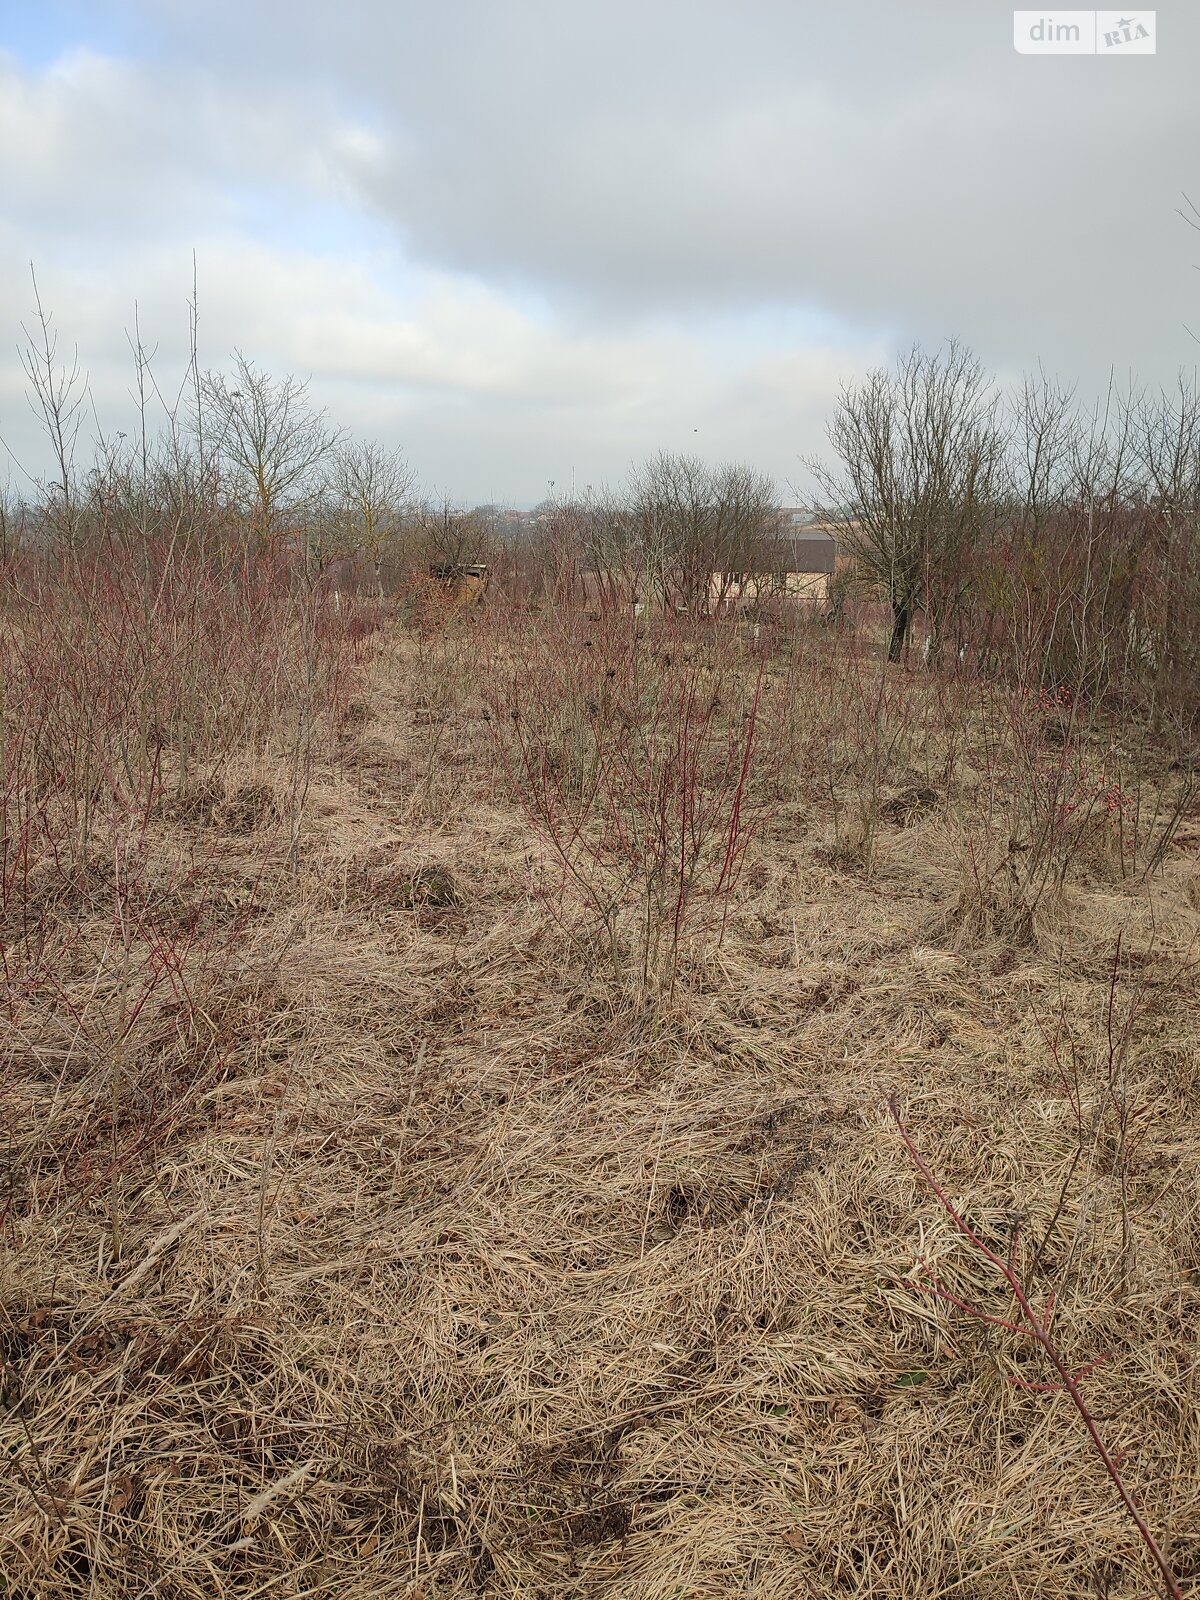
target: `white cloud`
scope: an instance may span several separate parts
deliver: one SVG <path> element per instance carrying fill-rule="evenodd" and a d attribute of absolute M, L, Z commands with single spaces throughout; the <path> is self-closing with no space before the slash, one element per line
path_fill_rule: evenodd
<path fill-rule="evenodd" d="M 314 397 L 355 428 L 403 445 L 424 479 L 470 499 L 498 497 L 520 502 L 536 498 L 548 475 L 565 482 L 572 463 L 596 483 L 623 476 L 632 460 L 661 445 L 747 457 L 786 479 L 798 451 L 818 443 L 822 416 L 840 373 L 879 352 L 820 349 L 744 359 L 691 330 L 646 322 L 607 332 L 532 310 L 497 289 L 447 273 L 407 272 L 402 293 L 386 287 L 387 260 L 373 264 L 253 244 L 235 236 L 204 239 L 199 246 L 201 360 L 216 366 L 237 346 L 272 370 L 311 375 Z M 39 277 L 43 300 L 55 310 L 66 350 L 77 341 L 105 430 L 132 429 L 132 365 L 124 330 L 132 329 L 135 292 L 143 338 L 158 349 L 156 368 L 164 393 L 176 392 L 186 363 L 190 256 L 179 248 L 108 257 L 98 271 L 46 269 Z M 33 424 L 20 398 L 15 359 L 0 371 L 0 430 L 23 460 L 40 460 Z M 23 292 L 19 273 L 0 287 L 9 305 Z"/>

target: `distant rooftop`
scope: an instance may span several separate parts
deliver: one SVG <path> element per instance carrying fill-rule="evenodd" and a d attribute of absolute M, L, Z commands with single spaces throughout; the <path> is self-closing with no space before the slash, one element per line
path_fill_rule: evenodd
<path fill-rule="evenodd" d="M 835 569 L 837 543 L 830 534 L 822 530 L 815 530 L 798 537 L 783 537 L 777 558 L 784 570 L 796 573 L 833 573 Z"/>

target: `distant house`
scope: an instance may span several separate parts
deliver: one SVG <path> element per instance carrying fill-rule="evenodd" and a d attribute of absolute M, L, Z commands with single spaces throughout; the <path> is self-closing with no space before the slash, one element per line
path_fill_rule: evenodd
<path fill-rule="evenodd" d="M 797 601 L 823 603 L 829 599 L 831 577 L 844 567 L 848 559 L 839 550 L 837 539 L 830 529 L 810 519 L 804 524 L 790 523 L 785 512 L 785 531 L 773 544 L 763 561 L 764 570 L 732 573 L 713 572 L 710 584 L 710 610 L 737 610 L 769 598 L 780 598 Z"/>
<path fill-rule="evenodd" d="M 752 567 L 739 571 L 712 571 L 704 610 L 709 616 L 742 611 L 770 599 L 821 604 L 828 603 L 832 577 L 854 566 L 852 557 L 840 547 L 834 530 L 808 513 L 786 510 L 781 514 L 782 532 L 762 545 L 762 552 Z M 586 570 L 578 573 L 584 601 L 593 610 L 624 609 L 652 599 L 674 611 L 686 609 L 675 579 L 669 574 L 648 586 L 651 592 L 645 592 L 642 579 L 633 571 L 618 569 L 608 571 Z"/>

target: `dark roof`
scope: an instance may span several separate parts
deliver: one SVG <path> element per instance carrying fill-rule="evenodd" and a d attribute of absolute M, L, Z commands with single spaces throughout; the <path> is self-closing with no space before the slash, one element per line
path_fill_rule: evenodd
<path fill-rule="evenodd" d="M 786 537 L 780 540 L 780 565 L 784 571 L 796 573 L 831 573 L 835 572 L 836 540 L 829 534 L 814 534 L 801 537 Z"/>

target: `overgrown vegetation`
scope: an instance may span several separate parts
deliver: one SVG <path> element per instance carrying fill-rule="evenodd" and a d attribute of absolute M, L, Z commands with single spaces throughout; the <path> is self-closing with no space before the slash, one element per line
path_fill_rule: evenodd
<path fill-rule="evenodd" d="M 135 339 L 143 422 L 135 447 L 76 470 L 77 373 L 59 367 L 47 318 L 32 372 L 63 470 L 7 517 L 0 587 L 0 1128 L 0 1572 L 12 1596 L 408 1595 L 1123 1596 L 1190 1593 L 1200 1559 L 1194 1327 L 1200 1127 L 1200 1024 L 1193 975 L 1200 916 L 1189 563 L 1197 468 L 1193 402 L 1123 405 L 1100 433 L 1032 387 L 1009 428 L 969 357 L 919 358 L 847 395 L 842 415 L 904 458 L 887 505 L 870 501 L 890 471 L 859 476 L 833 508 L 860 563 L 840 617 L 763 588 L 732 612 L 712 575 L 772 566 L 774 497 L 755 475 L 660 458 L 612 500 L 552 508 L 519 547 L 446 504 L 417 506 L 400 458 L 341 439 L 299 387 L 241 365 L 238 393 L 194 369 L 152 438 L 150 364 Z M 212 410 L 256 397 L 302 431 L 274 480 L 231 458 Z M 485 605 L 460 605 L 428 569 L 487 559 L 494 572 Z M 1030 468 L 1020 497 L 1010 471 L 1018 443 Z"/>

